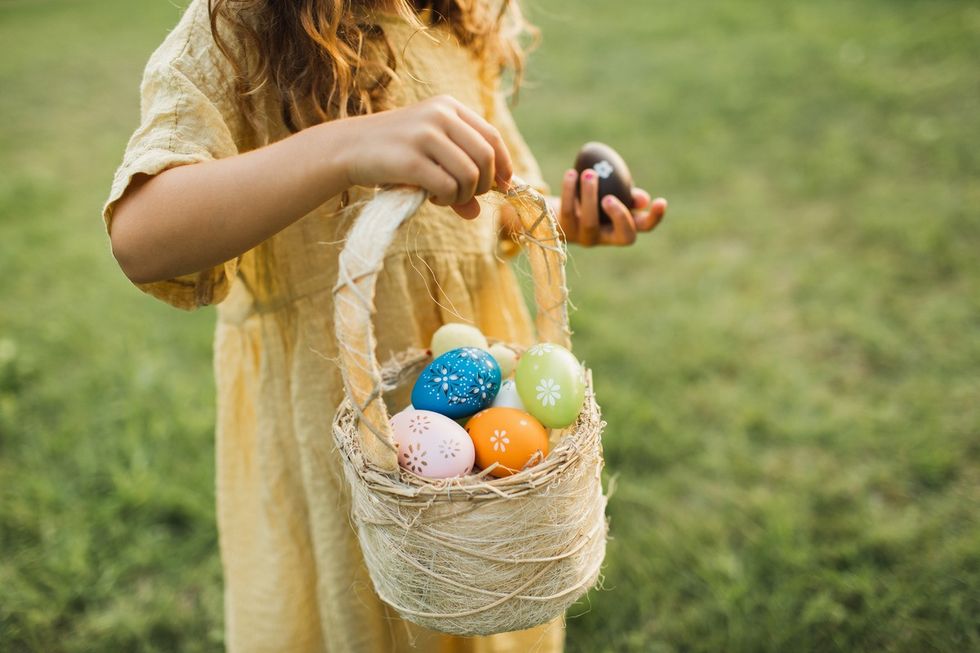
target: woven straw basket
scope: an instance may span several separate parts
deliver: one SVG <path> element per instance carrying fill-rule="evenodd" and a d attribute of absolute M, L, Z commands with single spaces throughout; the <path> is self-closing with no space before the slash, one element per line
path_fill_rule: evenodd
<path fill-rule="evenodd" d="M 552 434 L 553 449 L 544 460 L 509 477 L 496 479 L 485 474 L 445 480 L 423 479 L 399 468 L 384 398 L 410 387 L 432 356 L 423 350 L 402 351 L 384 366 L 378 363 L 372 320 L 375 284 L 386 252 L 399 226 L 416 212 L 426 195 L 412 188 L 383 190 L 365 206 L 350 233 L 341 256 L 335 296 L 335 325 L 346 395 L 336 414 L 333 429 L 350 489 L 353 521 L 375 590 L 401 617 L 431 629 L 459 635 L 483 635 L 529 628 L 554 619 L 596 583 L 605 551 L 607 527 L 600 475 L 603 463 L 600 436 L 604 425 L 593 392 L 591 374 L 586 370 L 586 399 L 576 423 Z M 564 265 L 565 255 L 554 218 L 541 195 L 517 179 L 508 192 L 489 194 L 516 207 L 524 231 L 517 238 L 527 250 L 534 282 L 539 341 L 570 346 Z"/>

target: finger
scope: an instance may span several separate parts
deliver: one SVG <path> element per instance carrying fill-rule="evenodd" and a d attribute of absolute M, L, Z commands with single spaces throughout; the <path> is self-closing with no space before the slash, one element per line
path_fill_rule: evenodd
<path fill-rule="evenodd" d="M 642 209 L 648 206 L 651 200 L 649 193 L 642 189 L 638 188 L 633 188 L 631 192 L 631 196 L 633 200 L 633 210 L 637 210 Z"/>
<path fill-rule="evenodd" d="M 522 232 L 523 230 L 521 222 L 516 210 L 512 205 L 505 203 L 500 207 L 498 215 L 499 227 L 502 233 L 507 237 Z"/>
<path fill-rule="evenodd" d="M 468 220 L 474 219 L 480 215 L 481 208 L 479 202 L 476 198 L 472 198 L 469 202 L 462 204 L 456 204 L 452 205 L 452 209 L 461 217 Z"/>
<path fill-rule="evenodd" d="M 581 245 L 588 247 L 595 245 L 599 240 L 598 189 L 598 181 L 596 173 L 590 169 L 586 169 L 581 176 L 581 183 L 578 207 L 578 235 L 577 242 Z"/>
<path fill-rule="evenodd" d="M 479 177 L 475 191 L 476 196 L 485 193 L 493 186 L 495 180 L 496 154 L 494 148 L 484 135 L 464 120 L 451 120 L 447 126 L 447 134 L 452 141 L 465 152 L 477 167 L 479 171 Z"/>
<path fill-rule="evenodd" d="M 430 158 L 420 156 L 414 163 L 411 169 L 415 171 L 414 179 L 409 180 L 409 184 L 421 187 L 429 193 L 431 201 L 437 205 L 446 206 L 454 203 L 458 190 L 458 185 L 454 177 L 448 173 L 445 169 Z"/>
<path fill-rule="evenodd" d="M 661 223 L 666 212 L 667 206 L 667 201 L 662 198 L 658 198 L 652 201 L 648 209 L 635 215 L 637 229 L 644 232 L 652 230 Z"/>
<path fill-rule="evenodd" d="M 424 151 L 437 164 L 453 177 L 458 185 L 455 197 L 451 198 L 449 204 L 464 204 L 474 197 L 480 176 L 479 168 L 461 148 L 447 136 L 438 136 L 427 141 Z"/>
<path fill-rule="evenodd" d="M 602 200 L 602 205 L 605 212 L 609 217 L 612 223 L 612 229 L 602 230 L 601 239 L 602 244 L 618 245 L 623 246 L 635 243 L 637 229 L 632 214 L 622 201 L 612 195 L 606 195 Z"/>
<path fill-rule="evenodd" d="M 560 198 L 559 223 L 566 237 L 577 238 L 578 230 L 578 222 L 575 212 L 575 199 L 576 183 L 578 179 L 578 172 L 573 169 L 568 169 L 563 178 Z"/>
<path fill-rule="evenodd" d="M 498 130 L 481 116 L 471 109 L 461 103 L 457 103 L 457 111 L 459 116 L 474 129 L 482 135 L 485 140 L 492 148 L 494 152 L 494 162 L 495 180 L 506 190 L 513 173 L 513 164 L 507 148 Z"/>

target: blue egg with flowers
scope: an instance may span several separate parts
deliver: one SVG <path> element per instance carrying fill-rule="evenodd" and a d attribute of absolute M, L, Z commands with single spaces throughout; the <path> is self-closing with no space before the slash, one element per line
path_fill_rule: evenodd
<path fill-rule="evenodd" d="M 428 410 L 456 419 L 470 416 L 490 406 L 497 394 L 501 384 L 501 371 L 499 365 L 489 352 L 473 347 L 461 347 L 447 352 L 434 359 L 423 371 L 414 385 L 411 400 L 415 410 Z"/>

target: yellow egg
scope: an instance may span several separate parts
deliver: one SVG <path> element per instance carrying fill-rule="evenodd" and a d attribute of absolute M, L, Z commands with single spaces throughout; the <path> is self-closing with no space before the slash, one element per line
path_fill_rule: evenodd
<path fill-rule="evenodd" d="M 466 425 L 466 429 L 474 443 L 476 464 L 485 470 L 494 463 L 499 463 L 490 473 L 498 478 L 508 476 L 521 470 L 531 461 L 538 462 L 548 454 L 548 435 L 543 425 L 531 415 L 518 409 L 506 407 L 494 407 L 482 411 L 473 416 Z"/>
<path fill-rule="evenodd" d="M 486 338 L 478 328 L 470 325 L 459 323 L 449 323 L 441 326 L 432 336 L 430 348 L 435 358 L 449 351 L 462 347 L 474 347 L 487 350 L 489 346 Z"/>
<path fill-rule="evenodd" d="M 489 351 L 496 361 L 501 369 L 501 376 L 504 380 L 511 375 L 516 368 L 518 360 L 517 353 L 509 347 L 501 343 L 496 343 L 490 347 Z"/>

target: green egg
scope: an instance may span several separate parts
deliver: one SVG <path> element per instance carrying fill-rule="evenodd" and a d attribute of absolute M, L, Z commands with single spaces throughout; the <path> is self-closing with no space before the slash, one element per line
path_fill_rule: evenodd
<path fill-rule="evenodd" d="M 541 343 L 528 349 L 519 360 L 515 376 L 517 389 L 526 410 L 548 428 L 564 428 L 575 421 L 583 406 L 585 394 L 585 380 L 582 366 L 572 353 L 563 347 L 550 343 Z"/>

